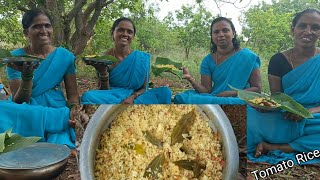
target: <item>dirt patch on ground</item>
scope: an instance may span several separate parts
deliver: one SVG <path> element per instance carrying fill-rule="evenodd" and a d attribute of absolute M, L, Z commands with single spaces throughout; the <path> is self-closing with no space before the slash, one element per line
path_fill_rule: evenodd
<path fill-rule="evenodd" d="M 246 141 L 246 106 L 244 105 L 221 105 L 221 107 L 224 111 L 229 119 L 232 126 L 238 143 L 239 149 L 239 172 L 238 179 L 245 179 L 245 178 L 247 174 L 247 160 L 244 153 L 245 153 Z"/>

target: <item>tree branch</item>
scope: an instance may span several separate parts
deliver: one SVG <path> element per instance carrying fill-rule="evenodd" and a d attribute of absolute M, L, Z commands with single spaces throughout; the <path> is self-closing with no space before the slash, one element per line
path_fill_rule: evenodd
<path fill-rule="evenodd" d="M 83 15 L 82 11 L 79 11 L 75 17 L 75 24 L 76 32 L 81 32 L 81 30 L 84 26 Z"/>
<path fill-rule="evenodd" d="M 87 3 L 86 0 L 77 0 L 75 5 L 73 9 L 66 15 L 67 19 L 69 19 L 71 21 L 78 13 L 78 12 L 82 10 L 83 6 Z"/>
<path fill-rule="evenodd" d="M 240 2 L 238 3 L 242 2 L 238 0 L 230 1 L 232 0 L 214 0 L 217 5 L 217 6 L 220 11 L 220 7 L 224 5 L 222 5 L 218 6 L 218 1 L 222 3 L 231 4 L 238 9 L 242 9 L 246 7 L 248 7 L 249 4 L 251 4 L 252 0 L 250 0 L 247 4 L 242 7 L 237 6 L 238 1 Z"/>
<path fill-rule="evenodd" d="M 75 33 L 72 35 L 71 40 L 71 44 L 73 48 L 73 52 L 74 54 L 78 54 L 82 53 L 87 41 L 91 38 L 93 30 L 97 22 L 99 17 L 101 14 L 103 8 L 110 4 L 114 2 L 114 0 L 110 0 L 106 2 L 105 0 L 97 0 L 93 3 L 89 4 L 82 16 L 82 21 L 83 25 L 81 30 L 79 32 L 78 28 Z"/>
<path fill-rule="evenodd" d="M 214 0 L 215 3 L 219 11 L 219 16 L 223 15 L 222 14 L 220 7 L 217 1 L 218 0 Z"/>
<path fill-rule="evenodd" d="M 83 21 L 86 22 L 88 22 L 86 21 L 90 18 L 89 17 L 93 11 L 94 9 L 95 11 L 96 2 L 91 2 L 93 3 L 90 3 L 85 11 L 84 10 L 83 17 Z"/>
<path fill-rule="evenodd" d="M 88 33 L 92 31 L 101 13 L 103 6 L 103 1 L 101 0 L 96 0 L 95 10 L 94 11 L 93 15 L 92 15 L 90 20 L 89 20 L 85 29 L 86 32 Z"/>

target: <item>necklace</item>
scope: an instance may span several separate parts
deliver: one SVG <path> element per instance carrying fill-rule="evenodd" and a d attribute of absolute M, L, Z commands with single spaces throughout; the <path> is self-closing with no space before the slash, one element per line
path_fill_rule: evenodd
<path fill-rule="evenodd" d="M 116 52 L 115 48 L 112 48 L 112 52 L 114 57 L 120 62 L 121 61 L 128 56 L 131 52 L 130 48 L 129 50 L 129 53 L 123 56 L 118 56 L 118 54 Z"/>
<path fill-rule="evenodd" d="M 290 51 L 289 60 L 289 62 L 293 70 L 295 68 L 292 61 L 293 53 L 293 47 Z M 315 56 L 317 53 L 317 48 L 316 48 L 314 53 L 313 56 L 310 57 L 310 58 Z M 299 66 L 299 65 L 298 64 L 298 66 Z"/>
<path fill-rule="evenodd" d="M 216 52 L 215 55 L 214 59 L 217 66 L 219 64 L 217 63 L 221 64 L 223 62 L 220 62 L 222 60 L 220 58 L 226 55 L 222 55 L 220 56 L 219 57 L 218 52 Z M 235 53 L 235 49 L 233 47 L 233 50 L 231 54 L 227 56 L 228 57 L 224 59 L 224 60 L 228 58 L 234 54 Z"/>
<path fill-rule="evenodd" d="M 29 47 L 28 45 L 26 49 L 27 51 L 26 50 L 27 54 L 38 57 L 39 58 L 44 58 L 45 59 L 46 58 L 48 54 L 49 54 L 51 53 L 42 54 L 43 55 L 39 54 L 34 53 L 34 52 L 31 47 L 30 44 Z M 51 52 L 51 50 L 49 51 Z"/>

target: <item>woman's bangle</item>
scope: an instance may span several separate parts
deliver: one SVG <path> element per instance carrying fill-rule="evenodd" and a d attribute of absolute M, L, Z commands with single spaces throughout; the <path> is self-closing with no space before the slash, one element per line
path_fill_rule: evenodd
<path fill-rule="evenodd" d="M 24 81 L 28 81 L 33 79 L 33 74 L 29 76 L 27 76 L 21 75 L 21 79 Z"/>
<path fill-rule="evenodd" d="M 68 104 L 67 107 L 71 110 L 73 108 L 78 106 L 78 104 L 74 103 L 72 104 Z"/>
<path fill-rule="evenodd" d="M 109 79 L 109 73 L 105 72 L 103 73 L 98 73 L 98 74 L 100 81 L 108 81 Z"/>

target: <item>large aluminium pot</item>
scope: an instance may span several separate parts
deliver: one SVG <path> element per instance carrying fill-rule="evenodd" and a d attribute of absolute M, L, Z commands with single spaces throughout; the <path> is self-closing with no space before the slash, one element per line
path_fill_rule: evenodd
<path fill-rule="evenodd" d="M 94 178 L 95 161 L 96 151 L 99 145 L 101 134 L 108 128 L 110 124 L 120 112 L 124 110 L 128 106 L 122 105 L 101 105 L 94 114 L 91 119 L 85 131 L 81 145 L 80 154 L 80 167 L 81 179 L 86 180 L 93 180 Z M 221 136 L 223 147 L 223 151 L 225 162 L 223 172 L 223 180 L 230 180 L 237 179 L 239 160 L 238 147 L 233 129 L 227 117 L 224 112 L 219 105 L 199 105 L 199 108 L 206 114 L 210 121 L 209 124 L 211 128 L 216 129 Z"/>

